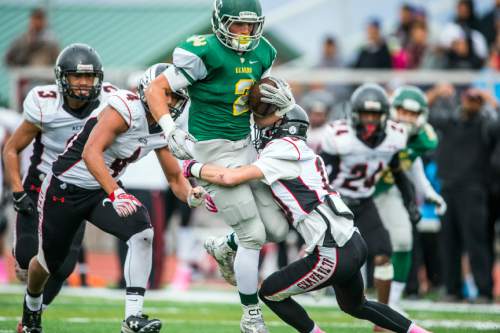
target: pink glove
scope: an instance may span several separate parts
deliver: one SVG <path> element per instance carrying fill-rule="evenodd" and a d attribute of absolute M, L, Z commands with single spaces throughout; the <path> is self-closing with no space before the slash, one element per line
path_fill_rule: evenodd
<path fill-rule="evenodd" d="M 103 207 L 107 202 L 111 202 L 115 210 L 120 217 L 125 217 L 129 216 L 133 214 L 137 211 L 137 207 L 142 206 L 141 202 L 134 196 L 125 192 L 123 189 L 119 188 L 113 192 L 109 195 L 107 199 L 103 200 Z"/>
<path fill-rule="evenodd" d="M 209 212 L 216 213 L 218 212 L 217 206 L 215 204 L 210 194 L 206 193 L 204 198 L 205 200 L 205 207 Z"/>

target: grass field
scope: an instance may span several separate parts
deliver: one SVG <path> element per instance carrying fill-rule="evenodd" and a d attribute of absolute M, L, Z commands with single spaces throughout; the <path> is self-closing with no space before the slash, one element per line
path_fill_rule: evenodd
<path fill-rule="evenodd" d="M 176 301 L 162 301 L 162 294 L 153 295 L 153 299 L 145 302 L 145 313 L 163 320 L 163 333 L 232 333 L 239 332 L 240 307 L 232 298 L 231 304 L 220 302 L 228 292 L 221 292 L 218 302 L 208 302 L 195 293 L 185 295 Z M 99 293 L 82 291 L 79 296 L 62 296 L 44 313 L 44 333 L 103 333 L 118 332 L 123 313 L 123 305 L 120 292 L 111 291 L 111 296 L 98 297 Z M 406 308 L 412 318 L 436 332 L 462 333 L 475 332 L 500 332 L 500 306 L 458 306 L 455 311 L 454 306 L 430 306 L 416 303 Z M 372 327 L 370 323 L 355 319 L 339 311 L 336 306 L 307 306 L 313 319 L 328 333 L 361 332 L 372 332 Z M 5 292 L 0 289 L 0 333 L 13 332 L 21 314 L 22 295 L 18 290 Z M 264 314 L 271 333 L 295 332 L 266 308 Z"/>

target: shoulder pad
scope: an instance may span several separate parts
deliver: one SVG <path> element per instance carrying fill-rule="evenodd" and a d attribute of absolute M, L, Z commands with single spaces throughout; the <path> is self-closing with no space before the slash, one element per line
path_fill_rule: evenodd
<path fill-rule="evenodd" d="M 324 152 L 333 155 L 340 155 L 348 153 L 352 145 L 354 132 L 352 128 L 349 123 L 344 120 L 338 120 L 340 121 L 335 121 L 328 125 L 325 135 L 323 138 L 321 146 Z"/>
<path fill-rule="evenodd" d="M 408 138 L 408 134 L 405 128 L 401 125 L 391 120 L 388 120 L 386 128 L 386 133 L 388 138 L 391 142 L 393 144 L 400 149 L 402 149 L 406 147 L 407 142 Z"/>
<path fill-rule="evenodd" d="M 36 86 L 27 95 L 23 103 L 23 115 L 26 120 L 40 127 L 41 127 L 43 123 L 49 123 L 54 117 L 62 101 L 62 97 L 56 85 L 46 85 L 42 86 Z"/>
<path fill-rule="evenodd" d="M 275 139 L 268 143 L 264 149 L 260 153 L 260 158 L 271 158 L 283 160 L 300 161 L 309 159 L 314 158 L 315 154 L 307 145 L 303 140 L 298 139 L 290 137 Z"/>
<path fill-rule="evenodd" d="M 123 118 L 129 127 L 130 129 L 136 120 L 144 115 L 144 110 L 142 104 L 138 95 L 127 90 L 119 90 L 112 94 L 111 94 L 108 100 L 108 104 L 116 110 Z"/>
<path fill-rule="evenodd" d="M 116 86 L 108 82 L 103 82 L 102 84 L 100 98 L 101 100 L 105 100 L 110 97 L 110 95 L 114 94 L 115 93 L 120 89 L 116 87 Z"/>

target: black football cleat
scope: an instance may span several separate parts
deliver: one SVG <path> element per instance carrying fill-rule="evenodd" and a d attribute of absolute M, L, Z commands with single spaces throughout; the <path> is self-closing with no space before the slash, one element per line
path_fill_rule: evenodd
<path fill-rule="evenodd" d="M 21 329 L 20 333 L 42 333 L 41 320 L 42 313 L 42 309 L 35 311 L 31 311 L 27 306 L 24 300 L 23 307 L 23 314 L 21 322 L 21 325 L 18 326 L 18 330 Z"/>
<path fill-rule="evenodd" d="M 127 318 L 122 322 L 121 333 L 159 333 L 161 329 L 162 325 L 161 321 L 157 319 L 153 319 L 149 320 L 147 315 L 142 314 L 136 316 L 132 315 Z"/>

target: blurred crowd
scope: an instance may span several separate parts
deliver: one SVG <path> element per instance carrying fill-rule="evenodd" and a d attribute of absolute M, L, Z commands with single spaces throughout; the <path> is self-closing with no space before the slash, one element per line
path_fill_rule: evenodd
<path fill-rule="evenodd" d="M 440 138 L 440 145 L 436 151 L 424 158 L 427 175 L 437 190 L 441 192 L 448 204 L 448 213 L 441 219 L 422 203 L 423 219 L 415 230 L 414 258 L 412 274 L 406 290 L 407 294 L 416 297 L 430 291 L 439 291 L 448 300 L 458 300 L 462 298 L 480 299 L 480 296 L 490 297 L 493 292 L 493 275 L 495 255 L 495 226 L 498 235 L 500 212 L 500 131 L 499 120 L 500 81 L 491 88 L 478 74 L 478 80 L 468 85 L 455 86 L 445 83 L 420 87 L 427 92 L 430 108 L 430 124 L 434 126 Z M 500 0 L 493 1 L 491 10 L 481 17 L 476 14 L 473 0 L 460 0 L 456 3 L 455 18 L 440 31 L 432 31 L 432 23 L 424 7 L 407 4 L 401 5 L 398 24 L 390 34 L 384 34 L 381 20 L 372 17 L 366 23 L 366 40 L 350 64 L 340 58 L 338 41 L 333 35 L 325 37 L 317 68 L 393 69 L 458 69 L 481 70 L 482 75 L 500 70 Z M 193 259 L 199 253 L 193 251 L 194 235 L 190 210 L 176 199 L 167 189 L 139 189 L 133 193 L 146 205 L 151 205 L 152 219 L 159 231 L 155 246 L 159 252 L 151 281 L 151 287 L 160 288 L 162 280 L 161 275 L 164 251 L 163 234 L 174 213 L 178 212 L 181 221 L 177 234 L 179 265 L 173 281 L 181 291 L 187 288 L 194 272 L 200 269 L 200 262 Z M 350 114 L 348 100 L 355 87 L 342 85 L 308 85 L 294 84 L 297 101 L 308 111 L 311 125 L 307 141 L 317 152 L 321 149 L 320 142 L 328 123 L 336 119 L 348 118 Z M 32 13 L 27 31 L 14 41 L 5 56 L 4 61 L 10 67 L 20 66 L 53 65 L 59 51 L 59 45 L 48 28 L 45 11 L 36 8 Z M 300 240 L 294 234 L 289 241 L 278 246 L 278 266 L 285 266 L 298 252 L 296 248 L 287 248 L 291 244 L 300 244 Z M 12 113 L 0 110 L 0 145 L 15 128 Z M 2 241 L 7 222 L 0 211 L 0 283 L 6 282 L 4 257 L 7 246 Z M 385 85 L 389 95 L 397 86 L 393 83 Z M 119 252 L 123 261 L 125 248 L 121 243 Z"/>

